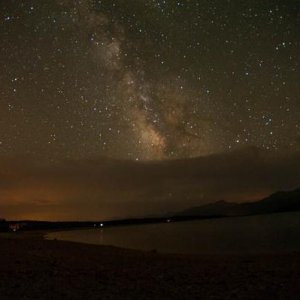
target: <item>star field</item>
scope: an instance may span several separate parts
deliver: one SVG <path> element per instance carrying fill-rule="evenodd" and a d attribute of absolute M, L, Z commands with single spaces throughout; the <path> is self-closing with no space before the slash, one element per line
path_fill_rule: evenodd
<path fill-rule="evenodd" d="M 300 3 L 294 0 L 250 1 L 166 1 L 85 0 L 27 1 L 8 0 L 0 2 L 0 155 L 20 155 L 27 154 L 55 161 L 64 158 L 81 158 L 105 156 L 121 159 L 144 160 L 154 160 L 186 158 L 230 151 L 242 147 L 253 146 L 271 151 L 284 152 L 299 149 L 300 141 L 300 90 L 299 86 L 300 40 Z"/>

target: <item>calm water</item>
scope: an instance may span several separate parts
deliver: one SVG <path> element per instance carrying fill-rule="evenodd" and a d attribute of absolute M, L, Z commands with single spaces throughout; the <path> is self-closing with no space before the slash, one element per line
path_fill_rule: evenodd
<path fill-rule="evenodd" d="M 51 233 L 46 237 L 49 239 L 55 239 L 96 244 L 111 245 L 134 249 L 151 250 L 155 249 L 159 252 L 180 253 L 217 254 L 229 254 L 285 252 L 296 251 L 300 251 L 300 212 L 245 217 L 217 219 L 172 223 L 144 225 L 137 225 L 99 229 L 81 230 Z"/>

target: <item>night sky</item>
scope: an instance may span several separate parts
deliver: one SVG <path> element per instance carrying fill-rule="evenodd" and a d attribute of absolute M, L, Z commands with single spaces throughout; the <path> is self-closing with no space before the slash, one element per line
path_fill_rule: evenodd
<path fill-rule="evenodd" d="M 165 162 L 215 155 L 233 157 L 250 156 L 252 160 L 259 153 L 265 157 L 272 157 L 272 163 L 280 157 L 293 158 L 300 148 L 300 33 L 300 3 L 296 0 L 199 1 L 117 0 L 70 0 L 36 1 L 5 0 L 0 3 L 0 151 L 4 182 L 0 204 L 8 216 L 28 216 L 54 218 L 38 212 L 43 203 L 54 201 L 57 207 L 58 198 L 66 199 L 65 191 L 75 184 L 70 178 L 76 160 L 80 166 L 78 172 L 100 178 L 87 167 L 81 168 L 85 160 L 108 161 L 113 164 L 112 170 L 118 169 L 109 159 L 121 161 L 137 161 L 141 164 Z M 282 180 L 276 174 L 271 184 L 252 188 L 252 192 L 239 189 L 244 198 L 252 198 L 278 188 L 295 186 L 296 182 Z M 175 205 L 184 207 L 195 202 L 199 188 L 190 183 L 178 192 Z M 155 198 L 152 186 L 134 196 L 128 192 L 126 198 L 132 204 L 137 197 L 145 198 L 144 204 Z M 162 193 L 162 186 L 157 193 L 157 203 L 171 202 L 176 191 Z M 218 200 L 221 194 L 214 197 L 210 188 L 201 193 L 201 199 Z M 70 195 L 71 203 L 95 203 L 88 197 L 74 200 Z M 91 193 L 92 187 L 84 185 L 83 191 L 101 198 L 97 192 Z M 97 199 L 99 207 L 113 207 L 112 202 L 105 204 Z M 98 216 L 123 214 L 111 208 L 110 213 Z M 55 185 L 52 179 L 58 176 L 65 178 Z M 190 202 L 184 202 L 187 191 L 191 191 Z M 121 179 L 113 174 L 114 188 Z M 54 214 L 55 218 L 67 218 L 68 214 Z M 42 184 L 36 179 L 46 173 Z M 131 167 L 126 166 L 124 174 L 130 174 Z M 137 190 L 128 183 L 129 191 Z M 36 214 L 28 214 L 35 206 Z M 49 169 L 40 172 L 46 163 Z M 153 183 L 151 177 L 144 180 Z M 165 181 L 172 181 L 167 175 Z M 16 207 L 21 211 L 16 215 Z M 81 218 L 74 213 L 73 218 Z M 61 196 L 61 185 L 64 191 Z"/>

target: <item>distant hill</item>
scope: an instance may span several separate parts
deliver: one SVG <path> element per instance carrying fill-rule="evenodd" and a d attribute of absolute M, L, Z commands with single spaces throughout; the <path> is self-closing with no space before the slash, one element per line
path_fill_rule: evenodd
<path fill-rule="evenodd" d="M 239 216 L 260 214 L 264 214 L 280 212 L 295 211 L 300 211 L 300 189 L 295 189 L 297 190 L 282 192 L 284 191 L 277 192 L 264 199 L 255 202 L 241 203 L 242 204 L 223 201 L 219 201 L 214 203 L 209 204 L 191 208 L 180 212 L 175 215 L 180 216 L 188 216 L 195 217 L 224 216 Z"/>

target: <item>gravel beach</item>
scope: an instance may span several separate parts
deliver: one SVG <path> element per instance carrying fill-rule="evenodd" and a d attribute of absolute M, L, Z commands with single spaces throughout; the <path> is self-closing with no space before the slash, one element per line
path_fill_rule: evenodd
<path fill-rule="evenodd" d="M 41 235 L 35 235 L 23 233 L 13 235 L 0 236 L 0 299 L 253 299 L 297 299 L 300 294 L 300 253 L 295 253 L 272 255 L 234 256 L 205 256 L 173 255 L 122 249 L 113 247 L 82 244 L 69 242 L 44 240 Z"/>

